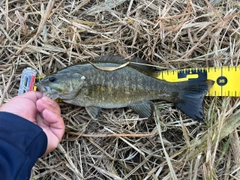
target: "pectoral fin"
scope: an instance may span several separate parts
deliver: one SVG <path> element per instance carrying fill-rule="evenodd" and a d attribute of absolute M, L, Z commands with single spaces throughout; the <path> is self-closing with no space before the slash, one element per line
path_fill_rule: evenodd
<path fill-rule="evenodd" d="M 146 102 L 142 102 L 129 106 L 132 110 L 138 114 L 140 114 L 138 115 L 142 118 L 148 118 L 152 116 L 154 107 L 152 102 L 148 101 Z"/>
<path fill-rule="evenodd" d="M 92 106 L 89 106 L 85 107 L 86 110 L 89 115 L 92 119 L 97 120 L 100 112 L 101 110 L 101 108 Z"/>

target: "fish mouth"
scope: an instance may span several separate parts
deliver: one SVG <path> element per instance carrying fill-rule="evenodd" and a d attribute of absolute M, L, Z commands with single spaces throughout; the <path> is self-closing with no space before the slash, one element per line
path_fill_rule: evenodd
<path fill-rule="evenodd" d="M 45 86 L 37 84 L 36 86 L 38 91 L 42 92 L 44 96 L 46 96 L 54 100 L 58 98 L 59 98 L 59 96 L 57 92 L 53 90 L 48 86 Z"/>
<path fill-rule="evenodd" d="M 46 86 L 41 86 L 43 85 L 36 84 L 37 90 L 39 90 L 39 91 L 44 93 L 49 92 L 51 91 L 50 87 Z"/>

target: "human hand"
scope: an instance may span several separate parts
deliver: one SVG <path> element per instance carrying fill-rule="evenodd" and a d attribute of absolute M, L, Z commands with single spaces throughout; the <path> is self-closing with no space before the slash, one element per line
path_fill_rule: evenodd
<path fill-rule="evenodd" d="M 55 149 L 61 140 L 63 136 L 65 130 L 65 126 L 63 120 L 61 116 L 60 108 L 56 102 L 51 99 L 47 97 L 43 97 L 42 93 L 32 91 L 13 98 L 8 102 L 2 106 L 0 107 L 0 111 L 9 112 L 15 114 L 24 118 L 36 124 L 41 127 L 47 136 L 48 140 L 48 143 L 47 148 L 45 154 L 47 154 Z"/>

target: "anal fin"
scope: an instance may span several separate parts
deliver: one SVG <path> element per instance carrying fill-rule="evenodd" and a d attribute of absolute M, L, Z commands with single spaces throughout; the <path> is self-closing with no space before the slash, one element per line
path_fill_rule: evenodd
<path fill-rule="evenodd" d="M 129 106 L 132 110 L 138 114 L 140 114 L 138 115 L 142 118 L 147 118 L 151 117 L 153 113 L 154 107 L 153 103 L 150 101 L 146 101 L 148 102 L 142 102 L 136 103 L 132 105 Z"/>
<path fill-rule="evenodd" d="M 92 106 L 89 106 L 85 107 L 86 110 L 89 115 L 92 119 L 97 120 L 100 112 L 101 110 L 101 108 Z"/>

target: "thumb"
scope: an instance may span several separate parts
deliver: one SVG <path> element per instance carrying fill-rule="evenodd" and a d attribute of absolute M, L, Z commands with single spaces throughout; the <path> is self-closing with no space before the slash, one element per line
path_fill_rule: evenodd
<path fill-rule="evenodd" d="M 42 98 L 43 94 L 40 92 L 32 91 L 28 91 L 30 92 L 27 92 L 19 96 L 16 97 L 18 97 L 25 98 L 30 100 L 34 102 L 35 102 L 39 99 Z"/>

